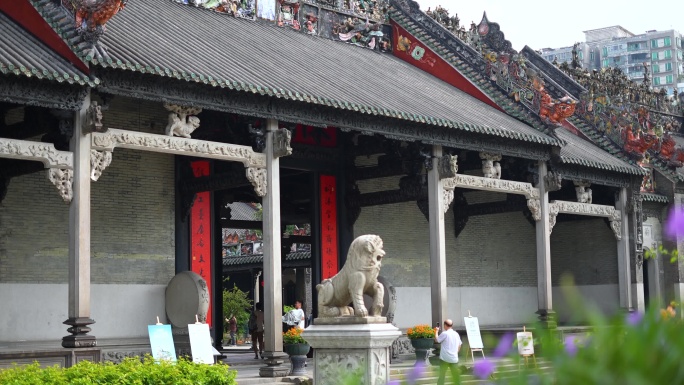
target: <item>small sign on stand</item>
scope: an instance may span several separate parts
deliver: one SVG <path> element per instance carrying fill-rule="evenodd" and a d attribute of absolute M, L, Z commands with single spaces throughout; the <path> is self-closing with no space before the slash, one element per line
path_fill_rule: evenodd
<path fill-rule="evenodd" d="M 470 311 L 467 312 L 469 313 L 468 317 L 464 317 L 464 322 L 466 330 L 468 340 L 469 344 L 469 350 L 474 363 L 474 352 L 479 351 L 484 359 L 485 357 L 483 349 L 483 344 L 480 332 L 478 318 L 471 315 Z"/>
<path fill-rule="evenodd" d="M 216 351 L 212 345 L 211 340 L 209 326 L 208 324 L 204 324 L 199 322 L 196 315 L 196 322 L 193 324 L 188 324 L 189 337 L 193 362 L 197 363 L 214 364 L 214 352 Z"/>
<path fill-rule="evenodd" d="M 529 357 L 532 357 L 536 368 L 537 367 L 536 358 L 534 352 L 534 345 L 533 336 L 531 332 L 527 332 L 524 325 L 523 332 L 518 332 L 517 335 L 518 351 L 520 356 L 524 358 L 526 366 L 528 365 L 528 361 Z M 519 370 L 520 368 L 520 362 L 519 360 Z"/>
<path fill-rule="evenodd" d="M 157 361 L 165 360 L 173 362 L 177 361 L 174 343 L 172 335 L 171 325 L 165 325 L 159 322 L 159 317 L 157 317 L 157 323 L 154 325 L 148 325 L 148 331 L 151 347 L 153 358 Z"/>

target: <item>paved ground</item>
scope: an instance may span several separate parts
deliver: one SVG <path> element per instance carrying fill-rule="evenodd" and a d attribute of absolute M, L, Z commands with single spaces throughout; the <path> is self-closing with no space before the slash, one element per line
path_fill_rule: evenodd
<path fill-rule="evenodd" d="M 237 371 L 238 385 L 247 384 L 266 384 L 274 382 L 274 380 L 265 378 L 259 376 L 259 368 L 265 366 L 264 360 L 254 358 L 254 354 L 251 349 L 251 345 L 240 345 L 236 346 L 224 346 L 222 352 L 224 356 L 221 361 L 231 366 L 231 368 Z M 313 368 L 312 359 L 308 359 L 308 376 L 313 378 Z M 289 367 L 289 361 L 285 364 Z"/>

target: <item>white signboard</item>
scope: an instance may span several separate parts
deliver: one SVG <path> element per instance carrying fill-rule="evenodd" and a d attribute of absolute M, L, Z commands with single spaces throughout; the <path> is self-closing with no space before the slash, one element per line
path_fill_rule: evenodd
<path fill-rule="evenodd" d="M 464 317 L 464 322 L 467 334 L 470 349 L 483 349 L 483 344 L 480 332 L 479 325 L 477 317 Z"/>
<path fill-rule="evenodd" d="M 191 347 L 193 362 L 197 363 L 214 364 L 214 349 L 211 343 L 210 333 L 208 324 L 200 324 L 197 323 L 188 325 L 189 338 Z"/>
<path fill-rule="evenodd" d="M 177 359 L 172 334 L 171 325 L 166 325 L 158 324 L 156 325 L 148 325 L 148 331 L 151 347 L 153 358 L 158 361 L 163 360 L 167 360 L 175 363 Z"/>
<path fill-rule="evenodd" d="M 533 337 L 531 332 L 517 332 L 518 351 L 520 355 L 534 355 L 534 348 Z"/>

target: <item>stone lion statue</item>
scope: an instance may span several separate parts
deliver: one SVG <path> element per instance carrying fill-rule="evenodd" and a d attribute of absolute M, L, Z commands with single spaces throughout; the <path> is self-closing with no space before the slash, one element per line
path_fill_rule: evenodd
<path fill-rule="evenodd" d="M 385 254 L 382 239 L 376 235 L 362 235 L 355 239 L 350 246 L 346 262 L 338 274 L 329 279 L 324 280 L 316 286 L 318 293 L 318 303 L 319 317 L 355 316 L 366 317 L 370 314 L 364 304 L 364 293 L 372 298 L 371 316 L 380 316 L 383 307 L 384 287 L 378 280 L 382 259 Z M 353 308 L 348 305 L 352 302 Z"/>

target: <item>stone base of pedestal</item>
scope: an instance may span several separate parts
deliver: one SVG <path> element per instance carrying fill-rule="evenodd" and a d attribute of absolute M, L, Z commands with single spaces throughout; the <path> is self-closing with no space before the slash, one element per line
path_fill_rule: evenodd
<path fill-rule="evenodd" d="M 266 357 L 265 364 L 267 365 L 259 368 L 259 375 L 262 377 L 283 377 L 288 376 L 291 369 L 289 363 L 285 363 L 288 359 L 287 355 L 281 352 L 271 353 L 265 352 L 264 356 Z"/>
<path fill-rule="evenodd" d="M 385 385 L 389 381 L 390 355 L 389 349 L 392 344 L 401 334 L 400 330 L 389 323 L 378 323 L 321 325 L 315 320 L 313 325 L 305 329 L 301 336 L 314 348 L 314 384 L 333 384 L 350 375 L 358 375 L 361 380 L 358 384 L 369 385 Z"/>

